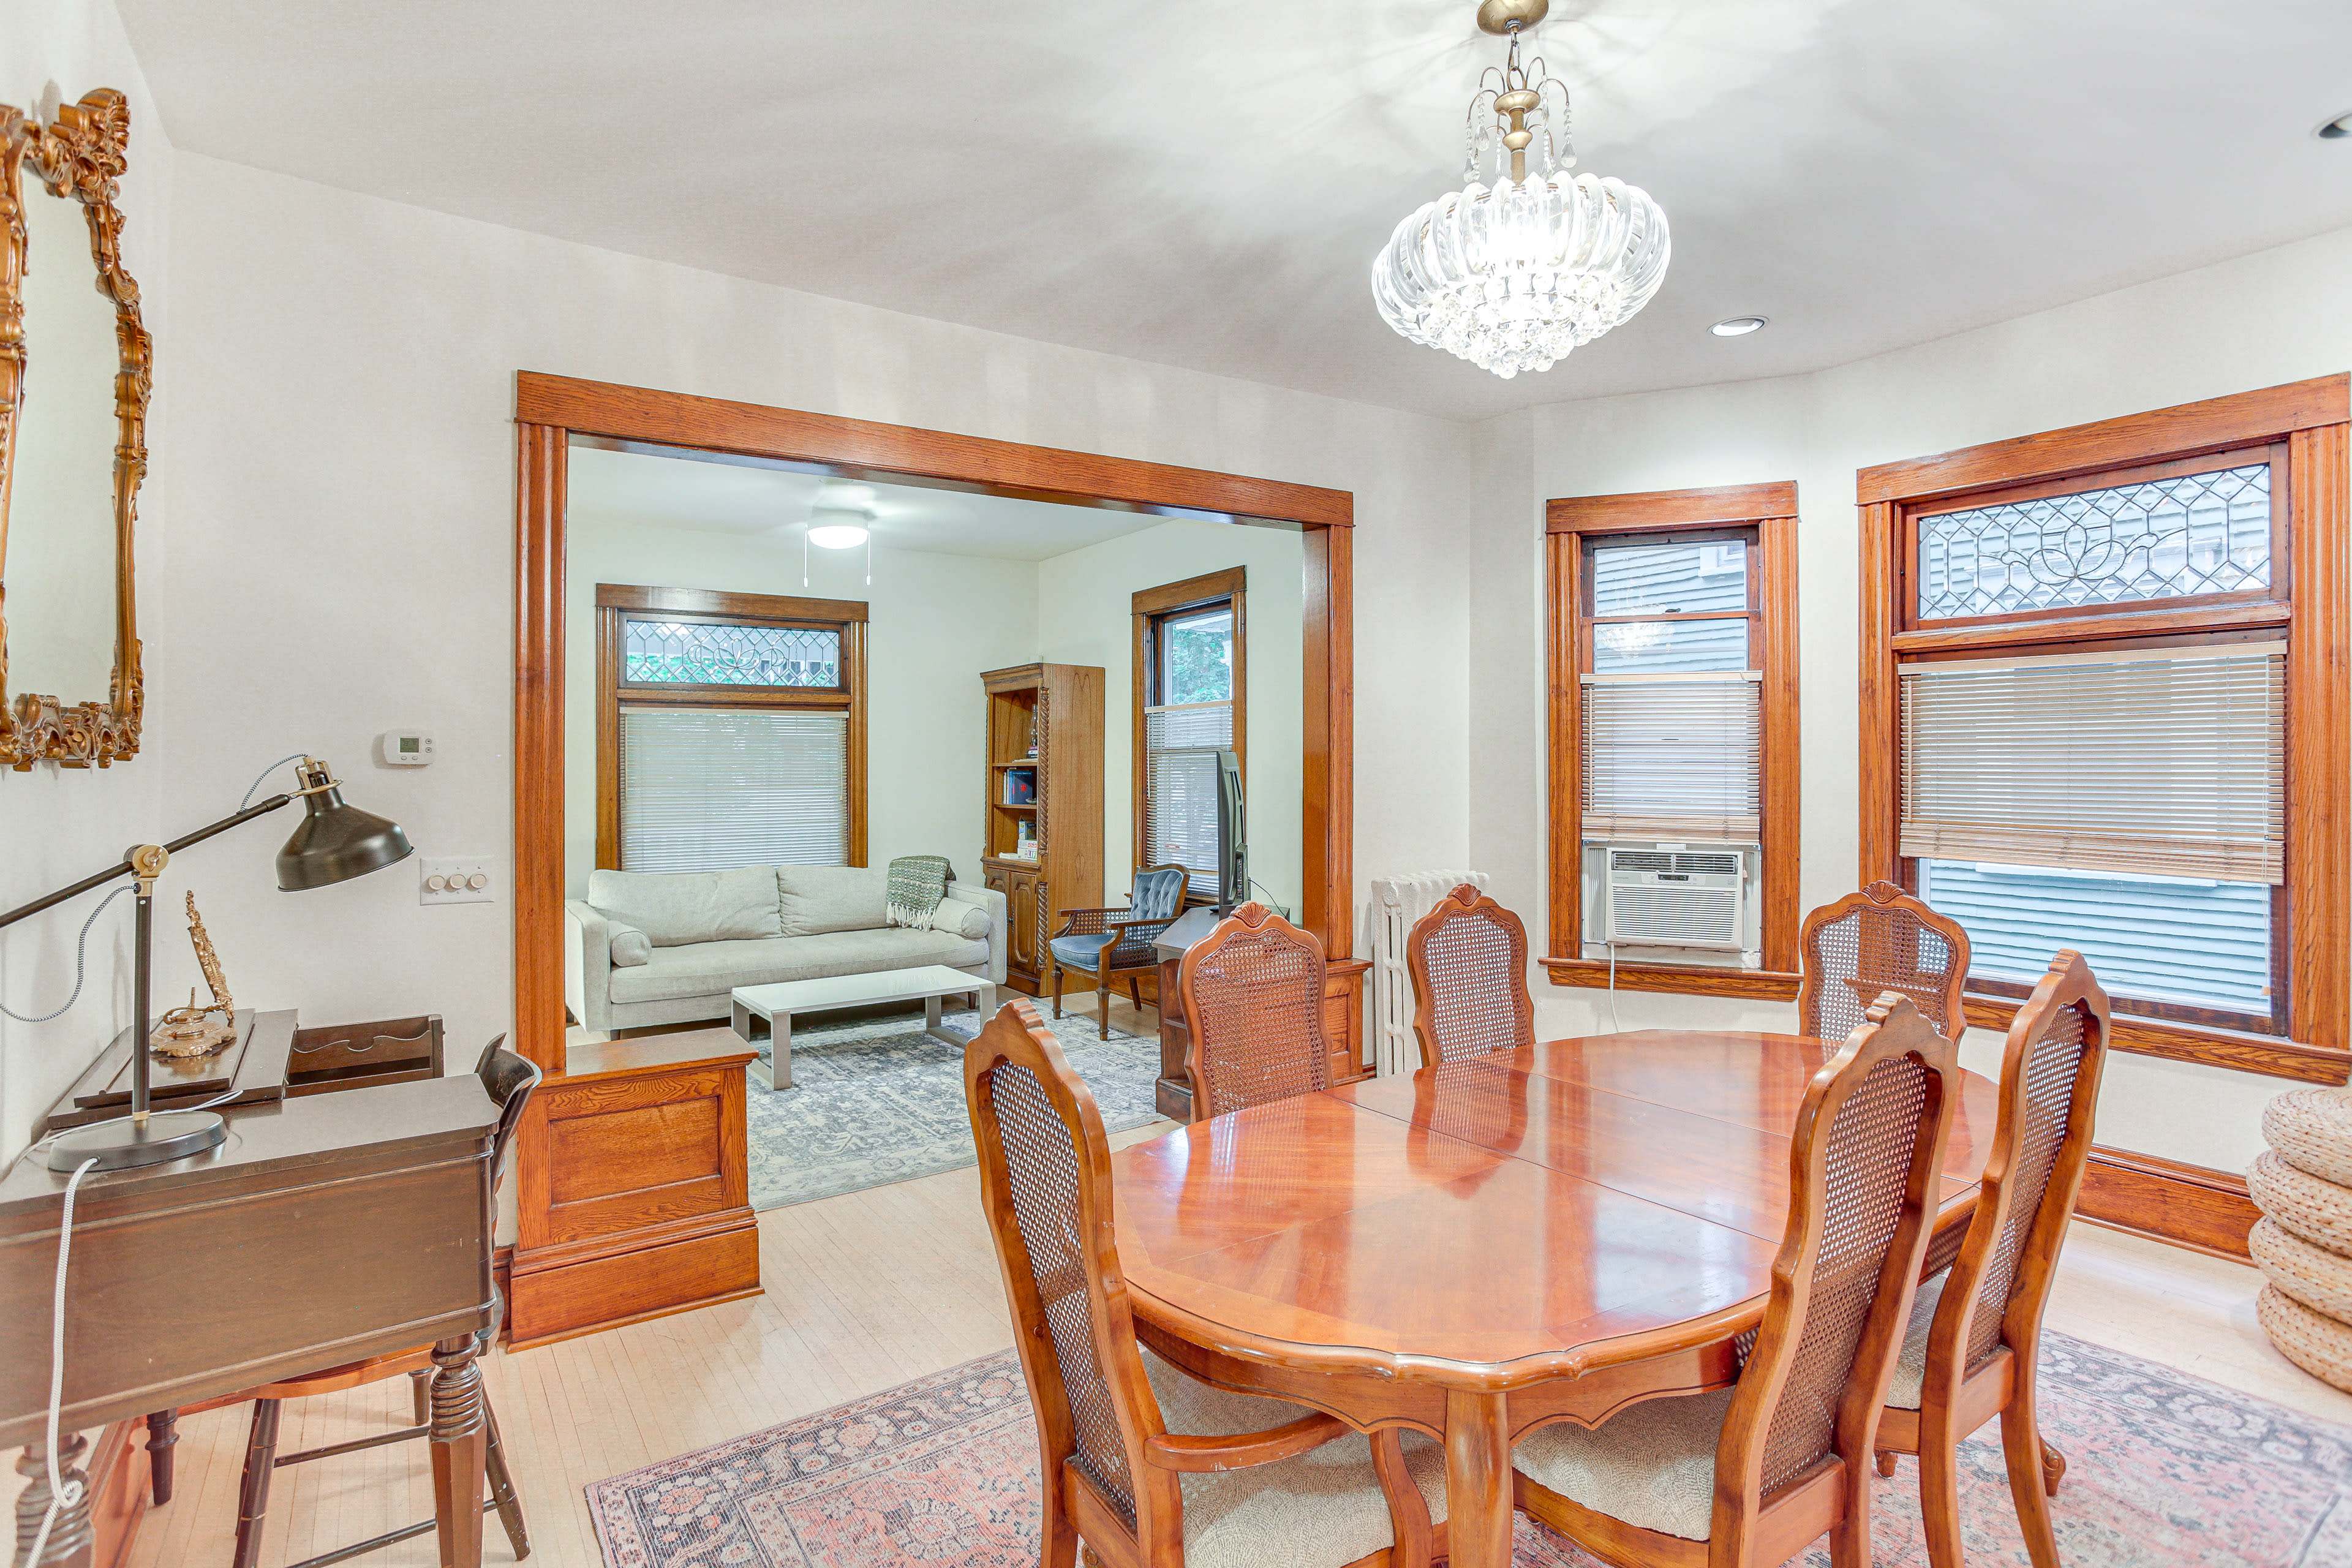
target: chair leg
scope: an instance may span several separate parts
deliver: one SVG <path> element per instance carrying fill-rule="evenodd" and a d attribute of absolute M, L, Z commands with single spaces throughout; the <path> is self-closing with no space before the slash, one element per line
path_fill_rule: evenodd
<path fill-rule="evenodd" d="M 2066 1461 L 2062 1452 L 2045 1441 L 2041 1444 L 2042 1467 L 2046 1494 L 2053 1498 L 2057 1495 L 2062 1479 L 2066 1469 Z"/>
<path fill-rule="evenodd" d="M 1875 1456 L 1876 1473 L 1883 1478 L 1890 1478 L 1895 1475 L 1897 1466 L 1897 1454 L 1891 1450 L 1879 1450 Z"/>
<path fill-rule="evenodd" d="M 255 1402 L 239 1496 L 237 1525 L 231 1568 L 254 1568 L 257 1561 L 278 1443 L 280 1401 L 263 1398 Z"/>
<path fill-rule="evenodd" d="M 1061 1020 L 1064 985 L 1064 973 L 1057 962 L 1053 965 L 1052 992 L 1053 1018 Z"/>
<path fill-rule="evenodd" d="M 1143 1005 L 1140 996 L 1139 976 L 1130 974 L 1127 983 L 1131 1002 L 1139 1012 Z"/>
<path fill-rule="evenodd" d="M 1107 1040 L 1108 1036 L 1108 1013 L 1112 983 L 1108 968 L 1097 974 L 1098 1031 L 1100 1039 Z"/>
<path fill-rule="evenodd" d="M 430 1384 L 432 1373 L 428 1368 L 408 1373 L 412 1387 L 413 1424 L 420 1427 L 429 1425 L 431 1417 Z"/>
<path fill-rule="evenodd" d="M 1957 1436 L 1937 1434 L 1923 1422 L 1917 1458 L 1923 1528 L 1932 1568 L 1965 1568 L 1958 1493 Z"/>
<path fill-rule="evenodd" d="M 522 1509 L 504 1458 L 501 1438 L 492 1406 L 486 1394 L 482 1404 L 487 1432 L 486 1474 L 488 1488 L 517 1560 L 529 1557 L 530 1547 Z"/>
<path fill-rule="evenodd" d="M 2001 1434 L 2010 1487 L 2021 1533 L 2033 1568 L 2060 1568 L 2046 1490 L 2052 1481 L 2045 1468 L 2045 1455 L 2053 1452 L 2041 1444 L 2030 1384 L 2017 1391 L 2000 1415 Z"/>
<path fill-rule="evenodd" d="M 1871 1487 L 1864 1477 L 1859 1485 L 1853 1485 L 1845 1510 L 1829 1531 L 1831 1568 L 1873 1568 L 1870 1524 Z"/>

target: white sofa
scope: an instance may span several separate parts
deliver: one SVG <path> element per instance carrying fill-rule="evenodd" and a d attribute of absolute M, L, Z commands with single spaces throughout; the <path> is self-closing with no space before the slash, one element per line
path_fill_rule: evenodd
<path fill-rule="evenodd" d="M 728 1016 L 733 988 L 779 982 L 943 964 L 999 985 L 1006 974 L 1007 904 L 1002 892 L 952 880 L 929 930 L 890 926 L 886 918 L 887 873 L 886 868 L 784 866 L 700 873 L 591 872 L 585 900 L 567 900 L 566 999 L 574 1020 L 593 1032 Z"/>

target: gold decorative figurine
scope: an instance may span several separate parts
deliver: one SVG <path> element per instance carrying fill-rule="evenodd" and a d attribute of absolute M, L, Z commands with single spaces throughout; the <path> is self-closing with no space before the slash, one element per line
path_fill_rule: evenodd
<path fill-rule="evenodd" d="M 185 895 L 189 929 L 195 952 L 213 1000 L 209 1006 L 196 1007 L 193 988 L 188 1006 L 171 1009 L 150 1036 L 150 1046 L 158 1056 L 185 1058 L 215 1054 L 235 1040 L 234 1004 L 220 963 L 190 891 Z"/>

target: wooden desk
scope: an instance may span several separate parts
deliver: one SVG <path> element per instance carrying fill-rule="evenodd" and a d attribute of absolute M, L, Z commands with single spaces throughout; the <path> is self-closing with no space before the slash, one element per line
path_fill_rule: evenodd
<path fill-rule="evenodd" d="M 1790 1132 L 1808 1082 L 1832 1047 L 1790 1036 L 1654 1031 L 1552 1043 L 1278 1101 L 1193 1125 L 1113 1156 L 1120 1258 L 1141 1337 L 1157 1352 L 1210 1381 L 1327 1410 L 1359 1428 L 1412 1427 L 1445 1443 L 1452 1560 L 1456 1568 L 1507 1568 L 1511 1531 L 1510 1446 L 1538 1426 L 1567 1419 L 1591 1427 L 1635 1401 L 1728 1385 L 1738 1376 L 1733 1340 L 1759 1322 L 1787 1217 Z M 1949 1142 L 1939 1234 L 1971 1215 L 1994 1121 L 1994 1085 L 1969 1073 Z"/>
<path fill-rule="evenodd" d="M 1193 1089 L 1185 1063 L 1190 1045 L 1190 1027 L 1183 1012 L 1178 977 L 1183 953 L 1211 932 L 1221 918 L 1211 906 L 1191 909 L 1164 929 L 1153 942 L 1159 963 L 1157 987 L 1162 1069 L 1155 1087 L 1155 1106 L 1160 1115 L 1183 1122 L 1192 1120 Z M 1370 965 L 1366 960 L 1327 961 L 1325 992 L 1325 1027 L 1332 1047 L 1328 1074 L 1333 1084 L 1354 1081 L 1370 1076 L 1362 1052 L 1362 981 Z"/>
<path fill-rule="evenodd" d="M 369 1356 L 435 1344 L 433 1468 L 443 1564 L 479 1564 L 485 1434 L 474 1335 L 492 1322 L 492 1146 L 499 1110 L 472 1075 L 225 1108 L 228 1142 L 201 1156 L 144 1168 L 89 1173 L 78 1188 L 69 1266 L 61 1435 L 189 1405 Z M 26 1473 L 40 1471 L 50 1364 L 51 1295 L 66 1176 L 26 1155 L 0 1179 L 0 1445 L 26 1445 Z M 86 1505 L 62 1513 L 45 1561 L 86 1563 L 89 1538 Z M 18 1501 L 37 1519 L 49 1493 L 38 1478 Z"/>

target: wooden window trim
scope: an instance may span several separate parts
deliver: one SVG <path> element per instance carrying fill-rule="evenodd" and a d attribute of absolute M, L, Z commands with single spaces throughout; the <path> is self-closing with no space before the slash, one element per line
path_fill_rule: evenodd
<path fill-rule="evenodd" d="M 2352 821 L 2339 807 L 2352 791 L 2352 516 L 2347 516 L 2347 450 L 2352 450 L 2352 376 L 2339 374 L 1863 469 L 1858 476 L 1862 623 L 1859 882 L 1899 879 L 1900 663 L 1905 656 L 2069 640 L 2291 629 L 2287 667 L 2287 919 L 2273 928 L 2291 979 L 2276 1018 L 2284 1035 L 2275 1038 L 2117 1013 L 2110 1042 L 2120 1050 L 2303 1081 L 2345 1083 L 2352 1059 Z M 2273 571 L 2284 600 L 2087 614 L 1993 627 L 1904 631 L 1899 560 L 1906 506 L 2275 444 L 2285 448 L 2273 485 L 2287 494 L 2288 546 Z M 2016 1004 L 1972 992 L 1970 1022 L 2003 1028 Z"/>
<path fill-rule="evenodd" d="M 1147 772 L 1145 708 L 1157 700 L 1158 628 L 1167 618 L 1229 600 L 1234 614 L 1234 745 L 1241 768 L 1245 794 L 1247 787 L 1246 712 L 1246 569 L 1239 566 L 1137 591 L 1131 595 L 1132 657 L 1131 871 L 1144 867 L 1148 851 L 1146 840 Z M 1187 889 L 1186 907 L 1204 906 L 1215 902 L 1212 897 Z"/>
<path fill-rule="evenodd" d="M 1749 970 L 1727 965 L 1618 963 L 1618 987 L 1787 1000 L 1795 994 L 1800 839 L 1796 541 L 1797 493 L 1793 481 L 1746 486 L 1556 499 L 1547 502 L 1549 931 L 1545 969 L 1554 985 L 1608 986 L 1609 963 L 1581 958 L 1581 817 L 1578 716 L 1580 670 L 1587 629 L 1580 580 L 1585 536 L 1755 529 L 1754 625 L 1760 679 L 1761 969 Z"/>
<path fill-rule="evenodd" d="M 792 709 L 847 713 L 847 865 L 863 867 L 867 854 L 866 602 L 598 583 L 595 588 L 597 709 L 596 728 L 596 867 L 620 868 L 620 719 L 623 703 L 635 707 Z M 622 679 L 625 622 L 648 613 L 679 620 L 822 627 L 840 632 L 843 686 L 830 689 L 627 683 Z"/>

